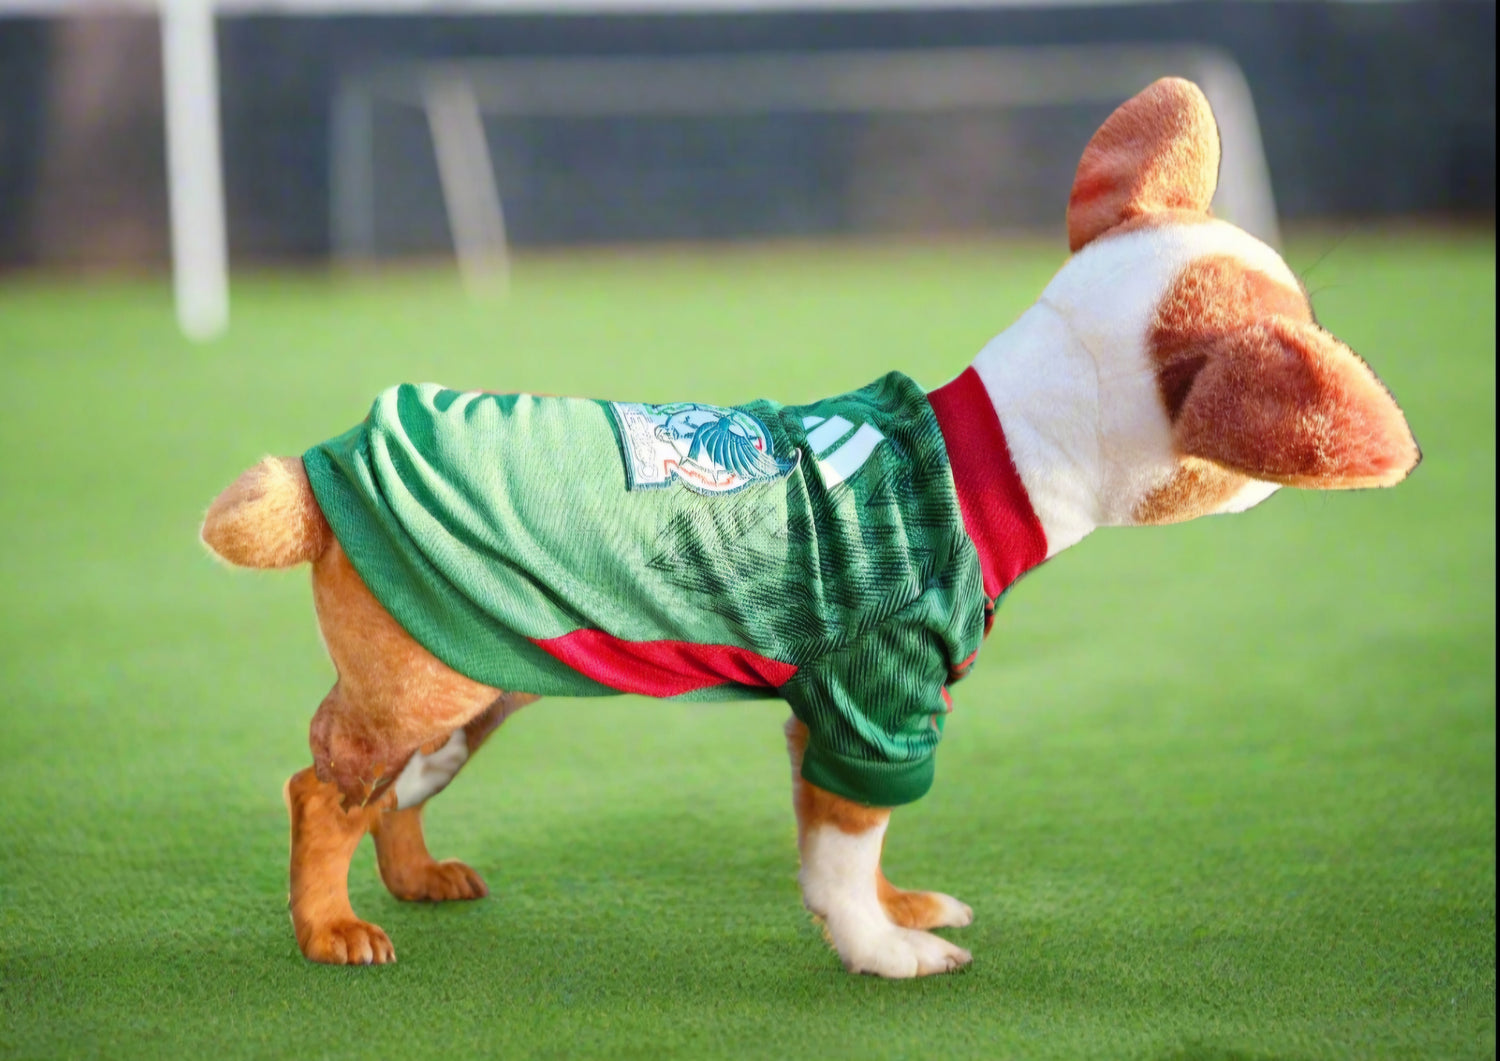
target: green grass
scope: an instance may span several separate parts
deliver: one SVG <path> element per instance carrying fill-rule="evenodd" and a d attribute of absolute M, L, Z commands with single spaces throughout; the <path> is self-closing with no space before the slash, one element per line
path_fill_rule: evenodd
<path fill-rule="evenodd" d="M 1017 587 L 956 706 L 932 795 L 895 816 L 886 864 L 897 882 L 952 891 L 974 905 L 978 923 L 953 935 L 977 955 L 967 974 L 901 984 L 845 976 L 799 906 L 779 704 L 673 705 L 637 700 L 545 701 L 514 719 L 427 816 L 434 851 L 471 861 L 492 885 L 487 902 L 440 907 L 397 904 L 378 884 L 367 844 L 350 877 L 355 908 L 390 931 L 401 962 L 380 970 L 315 967 L 300 960 L 285 913 L 283 778 L 307 762 L 306 722 L 332 679 L 315 632 L 304 574 L 227 573 L 196 545 L 196 520 L 216 492 L 263 452 L 294 453 L 357 420 L 378 388 L 400 379 L 657 400 L 806 399 L 859 385 L 896 366 L 935 386 L 1027 305 L 1061 259 L 1057 248 L 1028 246 L 842 247 L 524 260 L 508 303 L 475 308 L 432 273 L 343 280 L 270 273 L 239 282 L 231 338 L 202 349 L 176 338 L 161 283 L 15 283 L 0 289 L 0 586 L 0 1053 L 28 1057 L 822 1057 L 1129 1058 L 1192 1061 L 1494 1057 L 1495 1052 L 1494 239 L 1374 234 L 1346 242 L 1309 274 L 1322 320 L 1370 358 L 1407 408 L 1427 460 L 1399 490 L 1350 495 L 1284 494 L 1249 515 L 1165 529 L 1102 532 Z M 1305 240 L 1289 256 L 1306 268 L 1333 240 Z"/>

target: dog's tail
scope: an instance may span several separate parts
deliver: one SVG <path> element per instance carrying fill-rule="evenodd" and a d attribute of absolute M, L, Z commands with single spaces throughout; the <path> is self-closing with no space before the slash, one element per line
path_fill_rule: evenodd
<path fill-rule="evenodd" d="M 318 559 L 332 542 L 332 531 L 317 504 L 301 458 L 268 457 L 246 471 L 211 504 L 200 532 L 201 539 L 217 556 L 234 565 L 253 568 L 284 568 Z"/>

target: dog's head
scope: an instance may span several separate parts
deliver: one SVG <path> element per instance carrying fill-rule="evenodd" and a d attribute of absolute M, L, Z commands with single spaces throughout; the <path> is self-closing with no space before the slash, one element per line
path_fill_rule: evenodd
<path fill-rule="evenodd" d="M 1421 456 L 1401 411 L 1368 364 L 1316 322 L 1306 291 L 1274 250 L 1232 225 L 1212 218 L 1208 208 L 1218 180 L 1219 138 L 1212 110 L 1197 86 L 1179 79 L 1163 79 L 1122 105 L 1097 131 L 1082 156 L 1066 214 L 1071 257 L 1047 288 L 1039 304 L 1059 317 L 1073 347 L 1086 350 L 1093 363 L 1091 380 L 1099 470 L 1094 490 L 1099 524 L 1158 524 L 1249 508 L 1282 486 L 1340 489 L 1393 485 L 1407 476 Z"/>

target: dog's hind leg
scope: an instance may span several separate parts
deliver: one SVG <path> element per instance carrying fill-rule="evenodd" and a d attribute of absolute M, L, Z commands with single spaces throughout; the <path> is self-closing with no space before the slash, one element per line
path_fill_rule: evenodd
<path fill-rule="evenodd" d="M 848 970 L 900 979 L 949 971 L 970 963 L 969 952 L 924 930 L 937 927 L 960 927 L 973 922 L 970 907 L 942 893 L 905 891 L 890 885 L 879 868 L 890 809 L 870 807 L 839 797 L 804 780 L 799 773 L 809 731 L 795 718 L 787 723 L 786 736 L 792 765 L 794 805 L 797 814 L 799 851 L 802 863 L 799 879 L 806 907 L 822 920 L 826 934 Z"/>
<path fill-rule="evenodd" d="M 371 824 L 382 881 L 397 899 L 435 901 L 477 899 L 489 894 L 486 884 L 477 872 L 458 860 L 435 860 L 428 851 L 422 831 L 421 814 L 427 800 L 445 788 L 504 719 L 538 697 L 527 694 L 504 694 L 481 714 L 442 742 L 417 751 L 393 785 L 395 808 L 378 815 Z"/>
<path fill-rule="evenodd" d="M 307 959 L 328 964 L 378 964 L 395 961 L 394 948 L 384 930 L 357 917 L 350 904 L 347 887 L 348 869 L 355 849 L 379 812 L 379 804 L 345 810 L 336 786 L 318 780 L 311 766 L 291 776 L 283 791 L 291 822 L 290 911 L 298 944 Z"/>
<path fill-rule="evenodd" d="M 471 871 L 439 868 L 436 886 L 427 867 L 437 866 L 422 841 L 417 807 L 451 780 L 471 752 L 504 716 L 532 698 L 503 693 L 453 672 L 413 640 L 377 602 L 337 543 L 331 540 L 313 566 L 314 598 L 324 639 L 340 677 L 312 719 L 308 737 L 315 766 L 294 776 L 285 787 L 292 826 L 291 911 L 299 945 L 308 959 L 342 965 L 394 961 L 394 951 L 384 931 L 355 917 L 348 899 L 347 873 L 353 852 L 366 831 L 375 832 L 382 873 L 392 890 L 414 898 L 459 897 L 435 894 L 460 882 L 466 891 L 483 894 L 483 885 Z M 398 816 L 383 824 L 381 814 L 395 809 Z"/>
<path fill-rule="evenodd" d="M 355 916 L 348 897 L 347 880 L 352 855 L 367 831 L 374 836 L 381 878 L 396 898 L 431 901 L 482 898 L 488 890 L 477 873 L 459 861 L 435 861 L 426 848 L 419 814 L 426 800 L 447 786 L 467 760 L 507 716 L 538 697 L 506 693 L 447 740 L 414 754 L 393 785 L 366 805 L 344 806 L 347 802 L 335 784 L 318 780 L 314 768 L 304 769 L 288 780 L 283 793 L 291 821 L 290 910 L 299 947 L 309 960 L 332 964 L 380 964 L 396 960 L 393 947 L 384 930 Z"/>
<path fill-rule="evenodd" d="M 418 750 L 436 751 L 498 701 L 506 702 L 506 692 L 470 679 L 446 666 L 408 634 L 371 594 L 337 541 L 332 541 L 313 565 L 314 600 L 324 641 L 338 673 L 338 684 L 317 710 L 308 734 L 318 776 L 337 785 L 347 802 L 363 805 L 376 801 Z"/>

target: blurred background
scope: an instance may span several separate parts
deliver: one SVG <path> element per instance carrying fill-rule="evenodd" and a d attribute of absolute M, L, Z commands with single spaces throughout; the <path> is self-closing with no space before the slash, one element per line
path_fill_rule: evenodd
<path fill-rule="evenodd" d="M 1495 4 L 1486 0 L 1232 3 L 859 3 L 653 2 L 353 0 L 229 0 L 217 21 L 229 242 L 235 262 L 319 262 L 329 258 L 442 254 L 453 248 L 425 87 L 464 59 L 457 82 L 474 88 L 510 243 L 520 246 L 870 234 L 1054 230 L 1079 146 L 1124 92 L 997 92 L 983 77 L 1062 46 L 1091 45 L 1106 62 L 1127 49 L 1190 47 L 1228 61 L 1247 83 L 1275 204 L 1283 220 L 1414 217 L 1492 225 L 1495 197 Z M 169 247 L 160 32 L 151 5 L 0 0 L 0 268 L 164 264 Z M 915 93 L 937 95 L 914 113 L 876 92 L 824 92 L 838 72 L 794 60 L 781 76 L 734 78 L 736 60 L 873 53 L 905 58 Z M 640 87 L 685 58 L 707 59 L 661 91 L 610 92 L 597 63 L 518 71 L 517 61 L 620 58 L 651 60 L 626 76 Z M 944 55 L 984 47 L 1016 50 L 966 72 L 945 70 Z M 1125 74 L 1139 84 L 1185 64 L 1146 56 Z M 1096 64 L 1086 59 L 1047 67 L 1067 83 Z"/>

